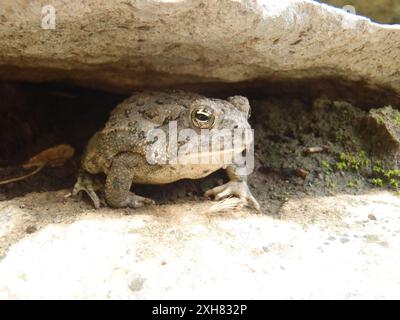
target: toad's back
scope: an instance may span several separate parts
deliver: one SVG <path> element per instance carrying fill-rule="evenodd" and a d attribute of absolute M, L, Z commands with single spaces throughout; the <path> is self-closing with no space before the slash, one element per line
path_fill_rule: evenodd
<path fill-rule="evenodd" d="M 103 172 L 107 173 L 114 157 L 123 152 L 130 152 L 145 156 L 146 150 L 146 138 L 149 131 L 156 128 L 165 128 L 171 120 L 179 121 L 179 126 L 188 126 L 187 120 L 185 116 L 191 103 L 196 100 L 203 99 L 202 95 L 180 91 L 168 91 L 164 92 L 146 92 L 135 94 L 121 103 L 112 111 L 108 120 L 104 128 L 93 136 L 89 142 L 82 160 L 82 168 L 92 174 Z"/>

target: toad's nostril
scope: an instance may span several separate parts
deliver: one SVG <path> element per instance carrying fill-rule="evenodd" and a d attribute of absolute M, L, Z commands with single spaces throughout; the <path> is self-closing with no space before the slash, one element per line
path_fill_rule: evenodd
<path fill-rule="evenodd" d="M 240 127 L 236 124 L 234 127 L 234 129 L 238 129 L 236 128 Z"/>

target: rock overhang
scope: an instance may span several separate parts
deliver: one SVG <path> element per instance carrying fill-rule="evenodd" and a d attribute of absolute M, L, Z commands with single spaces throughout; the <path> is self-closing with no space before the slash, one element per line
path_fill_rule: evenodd
<path fill-rule="evenodd" d="M 41 0 L 29 1 L 6 1 L 0 9 L 3 24 L 0 28 L 0 79 L 37 82 L 62 82 L 109 91 L 128 93 L 136 89 L 179 87 L 200 90 L 230 86 L 264 89 L 271 83 L 289 83 L 295 87 L 297 83 L 337 79 L 338 87 L 344 82 L 351 88 L 374 91 L 388 96 L 388 102 L 395 104 L 399 101 L 400 83 L 400 26 L 376 24 L 365 18 L 311 0 L 273 0 L 241 1 L 231 0 L 209 1 L 204 0 L 160 1 L 141 0 L 121 1 L 52 2 L 55 12 L 55 29 L 43 29 L 41 23 L 46 15 Z"/>

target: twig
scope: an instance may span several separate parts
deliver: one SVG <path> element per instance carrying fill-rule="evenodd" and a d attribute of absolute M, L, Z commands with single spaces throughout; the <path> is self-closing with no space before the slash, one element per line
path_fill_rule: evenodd
<path fill-rule="evenodd" d="M 307 154 L 311 154 L 325 152 L 330 152 L 330 147 L 327 145 L 325 145 L 321 147 L 308 147 L 304 149 L 304 152 Z"/>
<path fill-rule="evenodd" d="M 15 182 L 23 180 L 27 178 L 36 174 L 42 170 L 46 164 L 47 163 L 43 163 L 32 172 L 26 175 L 19 177 L 9 179 L 1 181 L 0 180 L 0 185 L 4 185 L 6 184 Z"/>
<path fill-rule="evenodd" d="M 308 154 L 319 153 L 324 151 L 325 150 L 321 147 L 309 147 L 305 149 L 305 153 Z"/>

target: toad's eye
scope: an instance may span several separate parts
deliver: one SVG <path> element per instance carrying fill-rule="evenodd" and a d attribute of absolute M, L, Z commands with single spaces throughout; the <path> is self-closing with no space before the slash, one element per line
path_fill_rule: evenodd
<path fill-rule="evenodd" d="M 194 125 L 199 128 L 204 129 L 202 128 L 208 129 L 212 128 L 214 124 L 215 120 L 215 116 L 213 114 L 209 109 L 202 107 L 203 108 L 198 108 L 193 110 L 191 114 L 191 120 L 193 124 Z"/>
<path fill-rule="evenodd" d="M 251 116 L 251 110 L 250 108 L 248 112 L 247 118 L 248 120 Z"/>

